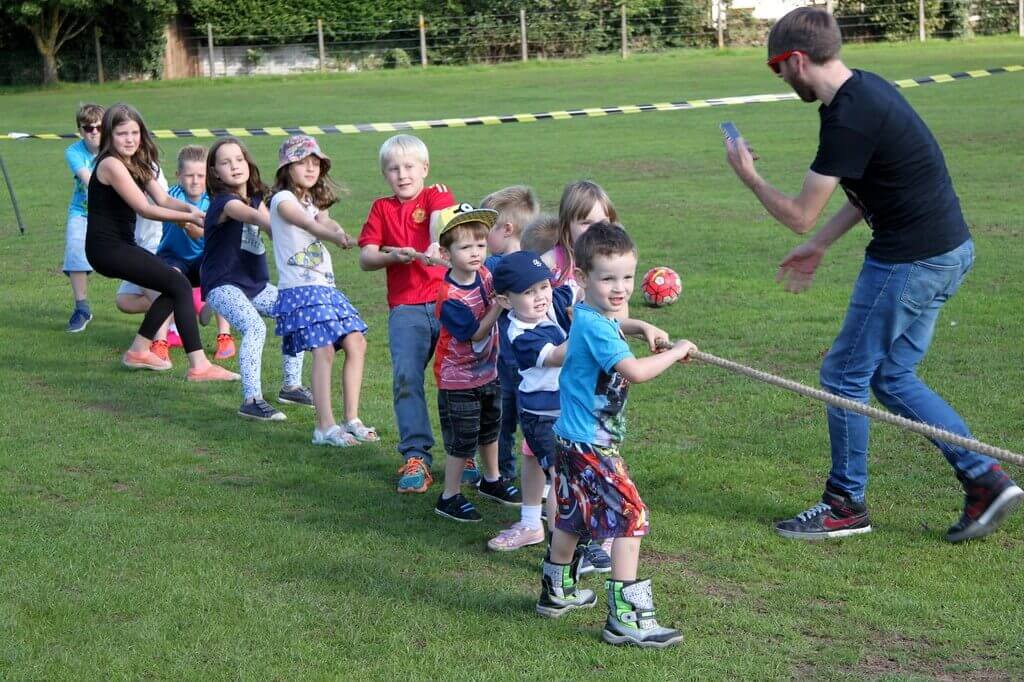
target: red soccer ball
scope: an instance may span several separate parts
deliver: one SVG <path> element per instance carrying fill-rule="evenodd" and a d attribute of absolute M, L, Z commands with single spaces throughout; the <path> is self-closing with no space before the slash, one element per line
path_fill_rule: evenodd
<path fill-rule="evenodd" d="M 660 307 L 669 305 L 675 302 L 681 293 L 682 285 L 680 276 L 673 270 L 667 267 L 660 266 L 651 269 L 644 275 L 641 285 L 641 290 L 646 303 L 653 307 Z"/>

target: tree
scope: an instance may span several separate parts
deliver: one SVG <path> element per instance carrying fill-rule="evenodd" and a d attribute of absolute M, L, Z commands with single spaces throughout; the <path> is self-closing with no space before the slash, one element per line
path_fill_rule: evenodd
<path fill-rule="evenodd" d="M 67 41 L 72 39 L 88 27 L 93 19 L 93 15 L 99 10 L 98 3 L 87 0 L 3 0 L 0 6 L 11 22 L 28 30 L 43 61 L 43 85 L 51 85 L 58 82 L 57 67 L 57 54 Z"/>

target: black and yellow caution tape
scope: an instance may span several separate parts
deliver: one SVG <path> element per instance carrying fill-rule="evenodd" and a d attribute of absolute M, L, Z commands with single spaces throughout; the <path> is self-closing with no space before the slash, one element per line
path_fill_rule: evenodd
<path fill-rule="evenodd" d="M 745 104 L 787 101 L 798 99 L 796 93 L 754 95 L 674 102 L 587 108 L 534 113 L 382 123 L 344 124 L 314 126 L 168 129 L 153 130 L 152 135 L 157 138 L 195 138 L 281 136 L 300 134 L 316 135 L 337 134 L 383 133 L 515 123 L 600 117 L 621 114 L 631 114 L 662 111 L 674 111 Z M 965 71 L 892 81 L 893 85 L 902 89 L 966 79 L 974 79 L 1024 70 L 1024 65 L 1008 65 L 989 69 Z M 78 133 L 25 133 L 11 132 L 0 139 L 32 139 L 49 140 L 78 139 Z"/>

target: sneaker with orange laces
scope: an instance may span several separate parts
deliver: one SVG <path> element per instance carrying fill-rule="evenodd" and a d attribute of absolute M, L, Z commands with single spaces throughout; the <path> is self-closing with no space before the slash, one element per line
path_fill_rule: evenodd
<path fill-rule="evenodd" d="M 474 486 L 480 483 L 481 479 L 481 475 L 474 458 L 468 458 L 464 460 L 464 466 L 461 478 L 461 483 Z"/>
<path fill-rule="evenodd" d="M 426 492 L 432 482 L 432 475 L 422 459 L 418 457 L 410 457 L 398 471 L 400 477 L 397 490 L 400 493 L 422 493 Z"/>
<path fill-rule="evenodd" d="M 152 342 L 150 346 L 150 352 L 165 361 L 170 362 L 169 351 L 169 344 L 166 340 L 158 339 Z"/>
<path fill-rule="evenodd" d="M 227 333 L 222 334 L 218 334 L 216 339 L 217 347 L 214 358 L 222 360 L 234 357 L 236 353 L 236 347 L 232 336 Z"/>
<path fill-rule="evenodd" d="M 204 369 L 190 368 L 187 373 L 187 380 L 191 382 L 232 381 L 240 380 L 240 375 L 229 371 L 217 365 L 210 363 Z"/>
<path fill-rule="evenodd" d="M 122 356 L 122 364 L 126 367 L 132 369 L 144 369 L 156 371 L 164 371 L 172 368 L 172 363 L 167 360 L 162 359 L 150 350 L 136 352 L 128 349 Z"/>

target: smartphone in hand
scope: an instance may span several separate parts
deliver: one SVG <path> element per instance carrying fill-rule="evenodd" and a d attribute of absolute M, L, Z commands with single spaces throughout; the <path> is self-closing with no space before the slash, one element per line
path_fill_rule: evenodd
<path fill-rule="evenodd" d="M 720 123 L 720 128 L 724 136 L 730 141 L 737 142 L 741 137 L 741 135 L 734 123 L 730 121 Z M 754 160 L 758 160 L 760 158 L 748 144 L 747 148 Z"/>

